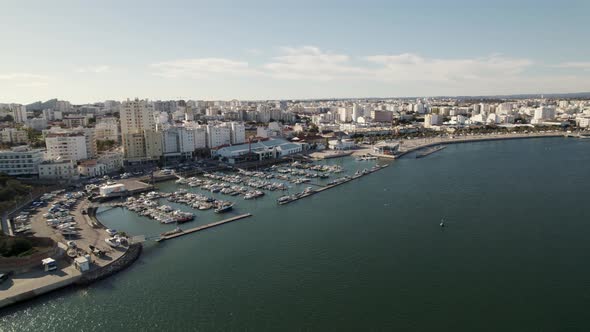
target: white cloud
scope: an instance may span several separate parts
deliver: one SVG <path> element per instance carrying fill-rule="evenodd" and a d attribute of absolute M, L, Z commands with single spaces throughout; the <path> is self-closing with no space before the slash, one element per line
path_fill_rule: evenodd
<path fill-rule="evenodd" d="M 419 55 L 408 53 L 396 55 L 378 55 L 365 57 L 367 61 L 382 66 L 375 70 L 376 77 L 383 80 L 390 81 L 398 80 L 403 81 L 454 81 L 477 80 L 487 80 L 501 78 L 505 78 L 517 76 L 534 64 L 531 60 L 525 59 L 509 58 L 498 55 L 493 55 L 488 57 L 469 59 L 448 59 L 426 58 Z"/>
<path fill-rule="evenodd" d="M 157 70 L 156 75 L 172 78 L 185 77 L 201 78 L 213 74 L 257 74 L 257 71 L 249 67 L 247 62 L 221 58 L 196 58 L 192 59 L 184 59 L 162 62 L 150 65 Z"/>
<path fill-rule="evenodd" d="M 590 71 L 590 62 L 566 62 L 553 66 L 557 68 L 574 69 L 579 69 L 581 70 Z"/>
<path fill-rule="evenodd" d="M 379 91 L 396 91 L 418 95 L 423 94 L 431 95 L 439 93 L 452 95 L 473 94 L 517 93 L 535 91 L 589 90 L 588 79 L 579 75 L 560 76 L 559 72 L 542 74 L 531 69 L 552 67 L 584 69 L 590 70 L 590 62 L 569 62 L 553 66 L 535 62 L 530 59 L 510 57 L 499 54 L 473 58 L 449 58 L 427 57 L 414 53 L 382 54 L 353 57 L 347 54 L 326 51 L 314 46 L 281 47 L 276 56 L 262 60 L 256 65 L 238 59 L 218 58 L 205 58 L 183 59 L 162 62 L 151 65 L 157 75 L 173 78 L 197 78 L 239 76 L 269 79 L 273 82 L 287 81 L 310 82 L 334 81 L 334 89 L 347 90 L 352 83 Z M 559 86 L 552 83 L 551 77 L 555 77 L 555 82 L 560 81 Z M 266 80 L 257 84 L 268 84 Z"/>
<path fill-rule="evenodd" d="M 79 73 L 93 73 L 97 74 L 109 72 L 111 69 L 111 67 L 107 65 L 98 65 L 96 66 L 91 66 L 78 68 L 76 71 Z"/>
<path fill-rule="evenodd" d="M 48 86 L 49 84 L 48 82 L 40 81 L 30 81 L 32 82 L 28 82 L 16 83 L 15 86 L 20 87 L 39 87 Z"/>
<path fill-rule="evenodd" d="M 263 51 L 261 49 L 255 48 L 248 48 L 250 49 L 246 49 L 246 53 L 252 55 L 258 56 L 263 54 Z"/>
<path fill-rule="evenodd" d="M 44 80 L 48 78 L 47 76 L 29 73 L 24 73 L 19 73 L 0 74 L 0 80 L 12 80 L 16 81 L 31 80 Z"/>
<path fill-rule="evenodd" d="M 284 47 L 281 50 L 283 54 L 272 59 L 272 62 L 262 65 L 266 73 L 276 78 L 291 79 L 330 80 L 341 78 L 363 76 L 367 74 L 366 69 L 352 65 L 351 59 L 348 55 L 326 52 L 314 46 L 306 46 L 298 48 Z"/>

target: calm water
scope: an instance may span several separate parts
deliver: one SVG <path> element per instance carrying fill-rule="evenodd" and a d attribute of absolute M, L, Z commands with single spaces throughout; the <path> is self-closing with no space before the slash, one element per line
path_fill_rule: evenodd
<path fill-rule="evenodd" d="M 590 191 L 590 141 L 557 138 L 475 143 L 456 145 L 423 159 L 406 158 L 394 162 L 388 169 L 289 205 L 278 208 L 272 196 L 252 203 L 239 199 L 236 213 L 251 212 L 254 217 L 158 245 L 148 243 L 140 260 L 126 271 L 88 288 L 59 292 L 11 309 L 0 320 L 0 331 L 251 330 L 273 330 L 524 331 L 590 331 L 590 264 L 590 211 L 587 204 Z M 136 234 L 152 235 L 171 228 L 116 208 L 98 215 L 107 225 Z M 198 212 L 198 221 L 186 225 L 192 227 L 218 218 L 211 212 Z M 335 161 L 350 169 L 362 168 L 365 164 L 350 159 Z M 174 191 L 174 183 L 162 185 L 162 190 Z M 438 226 L 441 216 L 447 220 L 444 230 Z"/>

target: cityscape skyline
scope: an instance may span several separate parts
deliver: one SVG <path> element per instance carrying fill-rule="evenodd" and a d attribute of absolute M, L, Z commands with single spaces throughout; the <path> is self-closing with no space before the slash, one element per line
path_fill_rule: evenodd
<path fill-rule="evenodd" d="M 373 1 L 371 6 L 349 2 L 339 4 L 329 1 L 280 6 L 262 1 L 243 4 L 176 1 L 163 7 L 155 2 L 105 2 L 91 6 L 65 1 L 54 3 L 37 3 L 33 12 L 27 5 L 5 5 L 7 12 L 15 13 L 3 19 L 3 25 L 19 29 L 2 29 L 0 35 L 11 47 L 0 55 L 0 102 L 29 103 L 54 97 L 78 103 L 133 97 L 159 99 L 247 100 L 482 95 L 590 92 L 590 48 L 580 42 L 589 31 L 589 26 L 581 23 L 590 6 L 582 1 L 569 1 L 568 7 L 545 1 L 513 3 L 501 1 L 483 7 L 464 1 L 454 1 L 441 4 L 428 0 L 413 4 Z"/>

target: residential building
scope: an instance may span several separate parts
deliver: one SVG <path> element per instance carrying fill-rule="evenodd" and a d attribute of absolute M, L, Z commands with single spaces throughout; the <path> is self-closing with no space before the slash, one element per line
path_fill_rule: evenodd
<path fill-rule="evenodd" d="M 106 168 L 106 172 L 109 173 L 118 171 L 122 168 L 124 164 L 123 153 L 120 151 L 111 151 L 105 152 L 100 154 L 97 159 L 97 162 L 105 166 Z"/>
<path fill-rule="evenodd" d="M 391 122 L 393 119 L 393 112 L 387 111 L 374 110 L 372 111 L 371 112 L 371 118 L 372 118 L 374 122 Z"/>
<path fill-rule="evenodd" d="M 246 142 L 245 133 L 245 127 L 243 123 L 233 122 L 230 123 L 230 128 L 231 144 L 241 144 Z"/>
<path fill-rule="evenodd" d="M 230 127 L 214 125 L 210 124 L 211 125 L 207 125 L 207 148 L 214 148 L 219 147 L 225 145 L 231 145 L 231 131 Z"/>
<path fill-rule="evenodd" d="M 433 126 L 437 126 L 442 124 L 442 116 L 441 116 L 437 114 L 426 114 L 424 118 L 424 128 L 432 128 Z"/>
<path fill-rule="evenodd" d="M 195 132 L 184 127 L 170 127 L 162 132 L 163 138 L 163 153 L 164 157 L 181 157 L 192 158 L 193 153 L 195 149 L 195 143 L 193 135 Z"/>
<path fill-rule="evenodd" d="M 65 125 L 70 128 L 83 127 L 87 126 L 88 124 L 88 118 L 84 116 L 76 116 L 70 115 L 68 116 L 67 116 L 62 120 Z"/>
<path fill-rule="evenodd" d="M 9 150 L 0 151 L 0 173 L 5 173 L 11 176 L 30 175 L 36 175 L 39 171 L 38 167 L 43 159 L 43 150 L 39 149 L 32 149 L 27 146 L 18 146 L 20 147 L 15 147 Z"/>
<path fill-rule="evenodd" d="M 106 117 L 100 119 L 94 128 L 96 140 L 100 140 L 102 141 L 109 140 L 119 142 L 120 140 L 119 123 L 117 118 L 113 117 Z"/>
<path fill-rule="evenodd" d="M 78 170 L 75 162 L 71 160 L 46 160 L 39 164 L 39 178 L 47 180 L 75 180 L 79 178 Z"/>
<path fill-rule="evenodd" d="M 22 123 L 22 124 L 26 123 L 27 119 L 27 112 L 26 107 L 25 105 L 15 104 L 9 104 L 9 109 L 12 111 L 12 115 L 15 123 Z"/>
<path fill-rule="evenodd" d="M 0 133 L 0 140 L 2 143 L 11 144 L 26 144 L 28 141 L 28 136 L 27 131 L 14 128 L 4 128 Z"/>
<path fill-rule="evenodd" d="M 95 158 L 90 160 L 86 160 L 79 163 L 77 167 L 79 175 L 87 177 L 95 177 L 102 176 L 108 173 L 107 166 L 99 162 Z"/>
<path fill-rule="evenodd" d="M 60 160 L 58 159 L 77 161 L 90 158 L 89 157 L 87 149 L 85 136 L 81 133 L 51 133 L 46 136 L 45 141 L 47 149 L 46 157 L 50 160 Z"/>
<path fill-rule="evenodd" d="M 142 100 L 137 99 L 133 100 L 128 100 L 122 103 L 120 107 L 120 120 L 122 141 L 124 150 L 124 157 L 131 162 L 136 162 L 146 160 L 159 159 L 162 155 L 162 144 L 161 133 L 156 132 L 156 125 L 154 107 L 148 100 Z"/>
<path fill-rule="evenodd" d="M 27 119 L 26 122 L 26 126 L 30 128 L 35 130 L 40 131 L 47 128 L 48 126 L 48 120 L 43 117 L 39 117 L 41 118 L 35 118 Z"/>
<path fill-rule="evenodd" d="M 97 153 L 97 149 L 94 128 L 84 128 L 80 127 L 71 129 L 65 129 L 57 127 L 53 127 L 48 130 L 43 131 L 46 139 L 47 153 L 48 159 L 55 159 L 59 157 L 63 159 L 67 159 L 77 161 L 96 157 Z M 77 144 L 83 144 L 85 149 L 80 148 Z"/>

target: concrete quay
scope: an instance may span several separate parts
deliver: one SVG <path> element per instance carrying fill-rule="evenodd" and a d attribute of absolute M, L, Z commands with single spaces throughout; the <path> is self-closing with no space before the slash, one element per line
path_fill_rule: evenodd
<path fill-rule="evenodd" d="M 58 269 L 48 272 L 41 270 L 41 264 L 39 260 L 39 267 L 24 273 L 16 274 L 0 285 L 0 308 L 31 299 L 55 290 L 74 285 L 85 285 L 111 275 L 131 265 L 140 256 L 142 244 L 132 244 L 128 247 L 110 248 L 103 239 L 108 237 L 103 225 L 86 213 L 90 206 L 87 200 L 81 199 L 73 208 L 70 213 L 74 218 L 78 232 L 77 237 L 65 236 L 47 224 L 43 215 L 48 212 L 49 207 L 41 208 L 31 219 L 31 232 L 38 237 L 48 237 L 65 247 L 66 241 L 74 241 L 77 247 L 88 252 L 91 245 L 104 251 L 105 255 L 99 257 L 91 254 L 92 260 L 91 269 L 85 272 L 81 272 L 75 268 L 70 259 L 63 257 L 53 257 L 57 261 Z"/>

